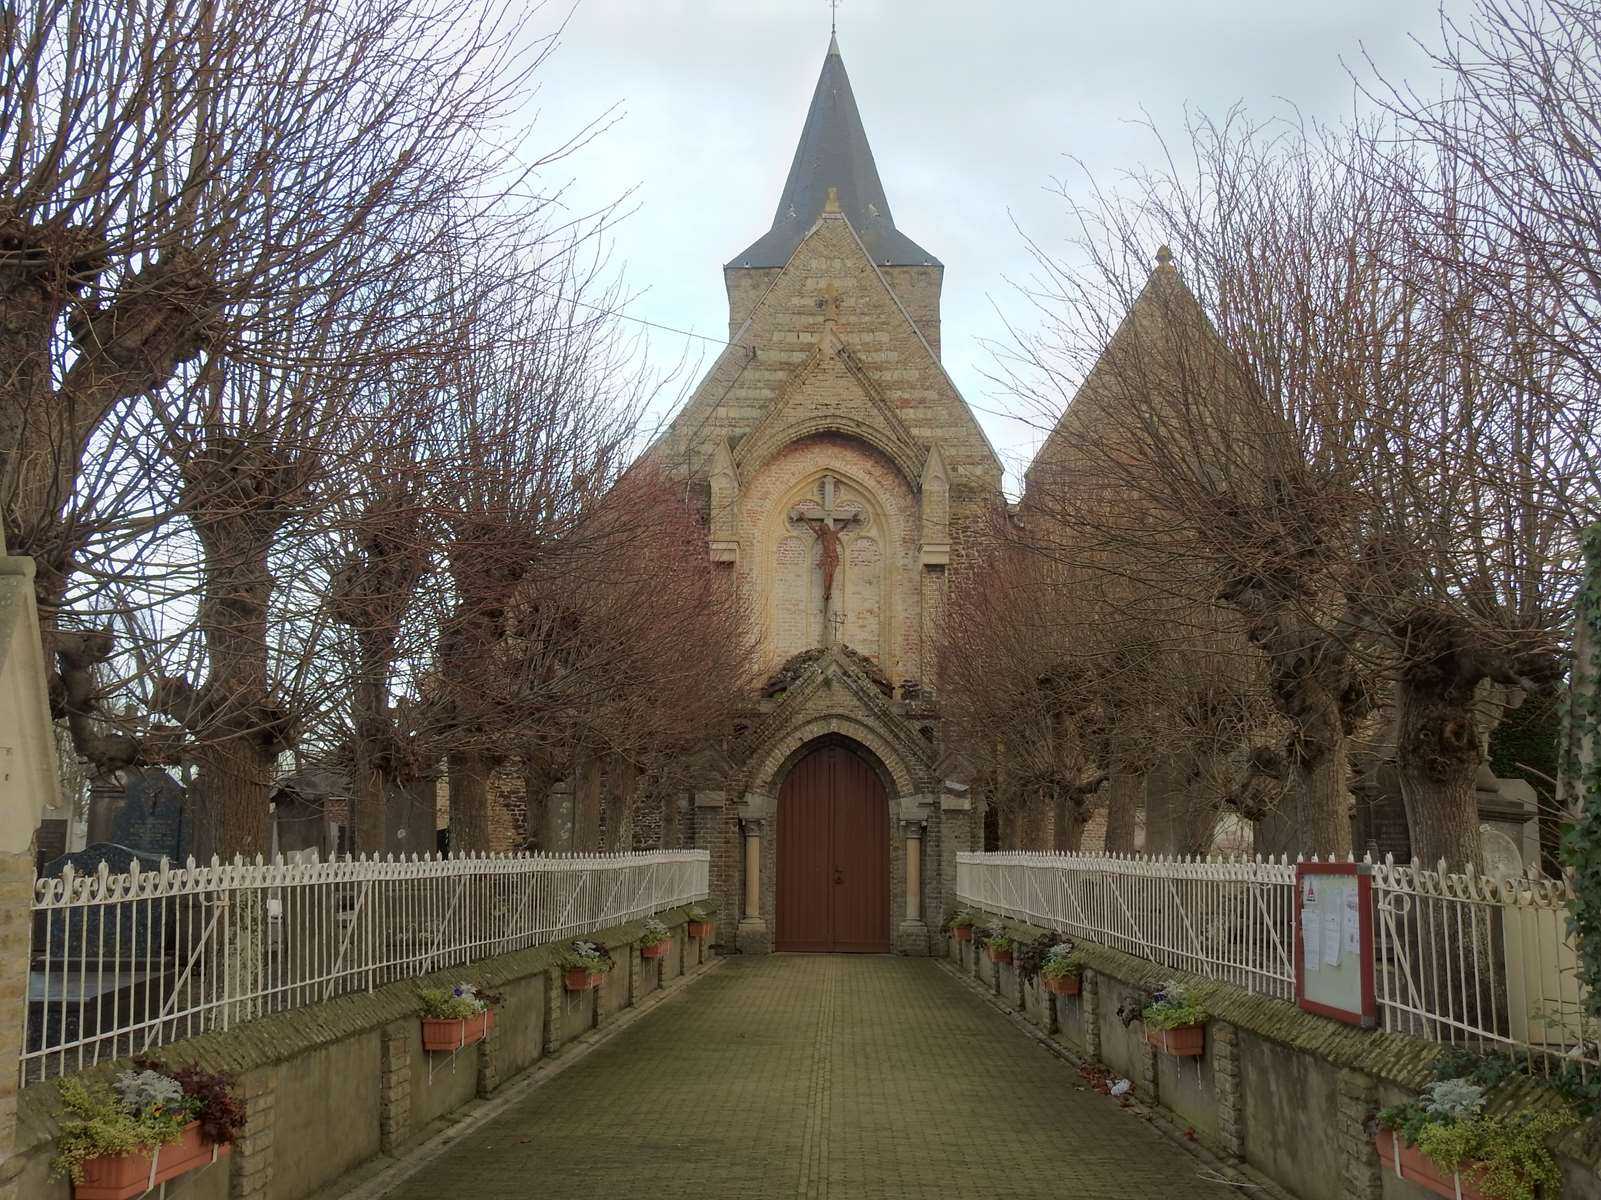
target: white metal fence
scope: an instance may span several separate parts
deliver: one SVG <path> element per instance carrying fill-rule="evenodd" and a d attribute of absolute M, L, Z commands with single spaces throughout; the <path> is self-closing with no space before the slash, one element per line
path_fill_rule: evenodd
<path fill-rule="evenodd" d="M 1574 948 L 1565 920 L 1571 892 L 1564 881 L 1446 874 L 1388 860 L 1372 863 L 1376 999 L 1383 1028 L 1483 1050 L 1512 1050 L 1543 1071 L 1570 1065 L 1583 1073 L 1601 1063 L 1601 1028 L 1584 1016 Z M 1030 853 L 958 853 L 956 892 L 959 902 L 1110 947 L 1150 961 L 1282 999 L 1293 999 L 1294 863 L 1286 859 L 1214 859 Z"/>
<path fill-rule="evenodd" d="M 347 859 L 326 863 L 219 863 L 114 874 L 64 874 L 36 881 L 22 1076 L 25 1083 L 279 1011 L 531 946 L 571 938 L 699 900 L 708 895 L 709 855 L 704 849 L 590 856 L 474 855 L 393 860 Z"/>

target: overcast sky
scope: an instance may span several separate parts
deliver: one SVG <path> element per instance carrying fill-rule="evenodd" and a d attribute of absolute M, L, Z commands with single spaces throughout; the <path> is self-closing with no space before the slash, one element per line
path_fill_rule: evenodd
<path fill-rule="evenodd" d="M 1151 157 L 1150 136 L 1132 125 L 1146 111 L 1165 131 L 1180 132 L 1186 105 L 1218 115 L 1238 101 L 1265 116 L 1294 105 L 1311 118 L 1334 120 L 1352 112 L 1353 89 L 1341 59 L 1356 65 L 1364 48 L 1391 76 L 1430 81 L 1410 34 L 1437 41 L 1437 0 L 1190 0 L 1008 0 L 1004 4 L 934 0 L 840 0 L 839 41 L 898 228 L 945 262 L 942 357 L 1016 478 L 1039 438 L 1026 424 L 1000 416 L 1010 405 L 982 375 L 989 354 L 979 340 L 1003 336 L 997 308 L 1026 323 L 1027 311 L 1007 281 L 1028 277 L 1030 264 L 1015 223 L 1047 244 L 1062 242 L 1068 231 L 1060 200 L 1048 192 L 1053 177 L 1080 184 L 1075 158 L 1105 181 Z M 571 203 L 592 206 L 633 188 L 637 210 L 614 231 L 614 257 L 638 296 L 628 309 L 636 317 L 721 339 L 728 333 L 721 265 L 768 228 L 829 40 L 828 0 L 581 0 L 541 78 L 529 150 L 543 150 L 616 104 L 622 120 L 555 172 L 572 178 Z M 687 339 L 651 330 L 651 354 L 660 362 L 678 358 Z M 549 30 L 565 11 L 555 1 L 534 18 Z M 707 366 L 718 346 L 687 341 Z"/>

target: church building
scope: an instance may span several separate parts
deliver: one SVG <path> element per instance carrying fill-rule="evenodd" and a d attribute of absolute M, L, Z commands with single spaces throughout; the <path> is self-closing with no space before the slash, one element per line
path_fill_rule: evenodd
<path fill-rule="evenodd" d="M 750 605 L 759 634 L 763 689 L 724 766 L 728 788 L 696 794 L 696 825 L 725 850 L 713 856 L 725 922 L 737 915 L 741 950 L 928 952 L 928 919 L 937 920 L 954 874 L 954 852 L 972 844 L 967 789 L 947 781 L 941 754 L 935 638 L 951 580 L 970 564 L 1001 499 L 1001 461 L 940 362 L 942 263 L 895 224 L 836 39 L 831 40 L 771 227 L 726 263 L 730 341 L 651 454 L 703 499 L 708 554 Z"/>

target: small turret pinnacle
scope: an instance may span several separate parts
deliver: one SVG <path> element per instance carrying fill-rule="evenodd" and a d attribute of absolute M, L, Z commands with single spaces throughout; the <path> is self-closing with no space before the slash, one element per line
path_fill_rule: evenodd
<path fill-rule="evenodd" d="M 1165 243 L 1158 248 L 1155 258 L 1158 269 L 1167 269 L 1172 267 L 1173 255 L 1169 247 Z"/>

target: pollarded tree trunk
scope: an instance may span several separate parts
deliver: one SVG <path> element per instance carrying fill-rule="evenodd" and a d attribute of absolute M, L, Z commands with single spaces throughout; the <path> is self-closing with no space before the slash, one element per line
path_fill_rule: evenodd
<path fill-rule="evenodd" d="M 591 753 L 580 751 L 574 787 L 572 849 L 582 853 L 593 853 L 600 849 L 600 834 L 603 775 L 601 760 Z"/>
<path fill-rule="evenodd" d="M 610 852 L 625 851 L 631 848 L 632 826 L 632 810 L 639 779 L 638 766 L 627 759 L 613 758 L 610 769 L 606 772 L 608 785 L 605 796 L 604 817 L 604 848 Z"/>
<path fill-rule="evenodd" d="M 1474 687 L 1460 679 L 1446 680 L 1435 670 L 1401 675 L 1396 691 L 1397 768 L 1414 855 L 1426 869 L 1433 869 L 1443 859 L 1452 873 L 1482 866 L 1475 784 L 1481 754 L 1473 708 Z"/>
<path fill-rule="evenodd" d="M 556 848 L 552 834 L 551 791 L 555 781 L 554 774 L 540 757 L 528 754 L 523 761 L 523 777 L 526 812 L 526 845 L 528 849 L 547 852 Z"/>
<path fill-rule="evenodd" d="M 450 847 L 452 852 L 487 851 L 490 847 L 488 779 L 492 767 L 483 754 L 457 749 L 447 755 L 450 813 Z"/>
<path fill-rule="evenodd" d="M 1320 753 L 1313 760 L 1297 762 L 1293 769 L 1295 804 L 1290 829 L 1295 843 L 1284 848 L 1293 857 L 1298 854 L 1310 857 L 1315 854 L 1325 859 L 1350 855 L 1352 848 L 1347 746 L 1343 732 L 1332 730 L 1327 733 Z"/>
<path fill-rule="evenodd" d="M 1139 812 L 1145 789 L 1145 775 L 1131 770 L 1122 770 L 1113 775 L 1108 786 L 1108 795 L 1105 849 L 1110 853 L 1133 853 L 1136 848 L 1136 834 Z"/>

